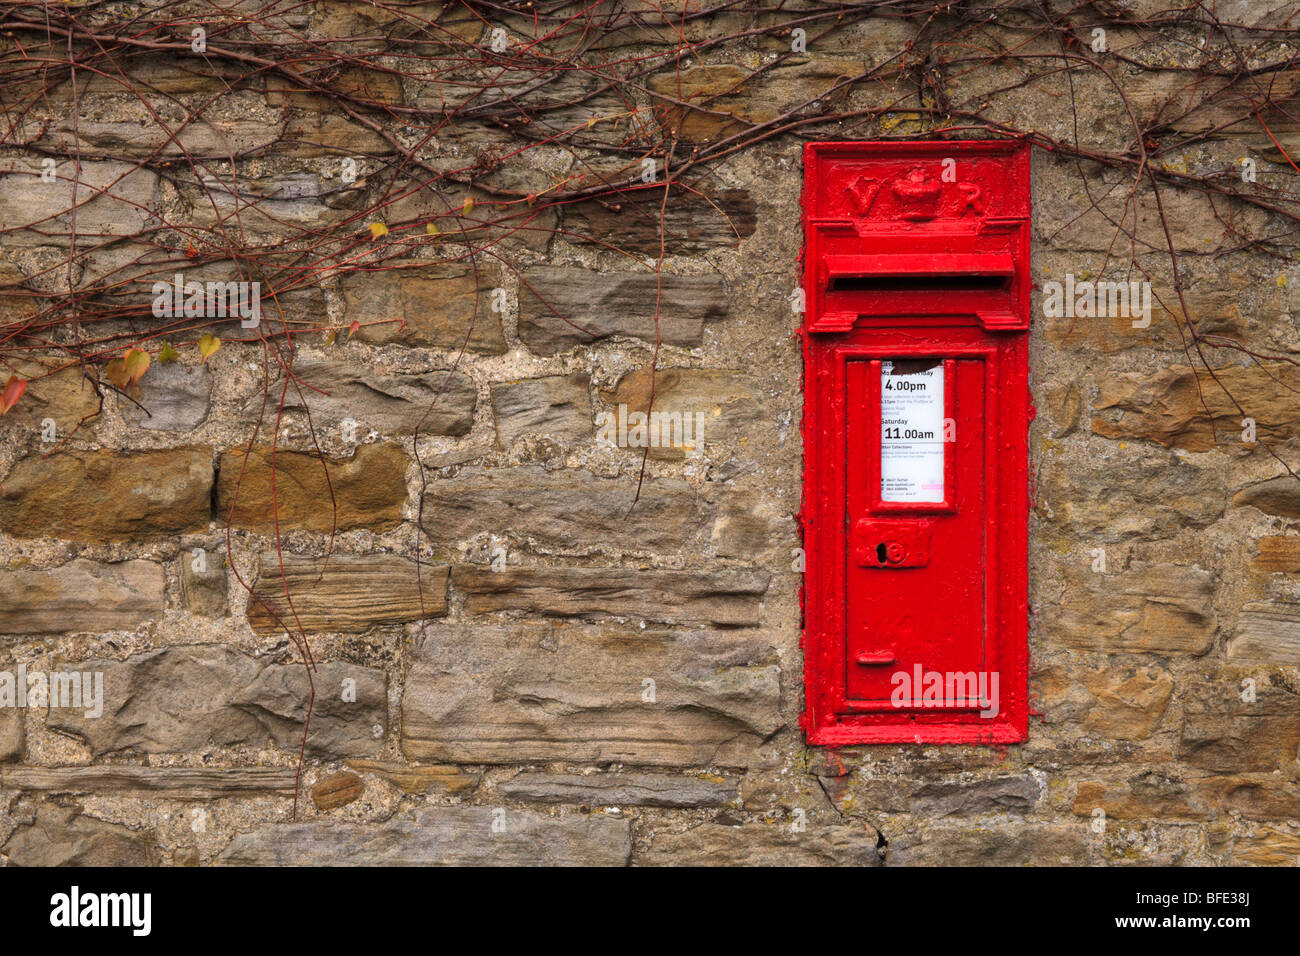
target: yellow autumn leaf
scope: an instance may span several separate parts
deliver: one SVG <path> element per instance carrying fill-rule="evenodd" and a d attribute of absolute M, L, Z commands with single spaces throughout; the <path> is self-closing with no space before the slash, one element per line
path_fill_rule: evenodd
<path fill-rule="evenodd" d="M 167 364 L 180 358 L 179 354 L 168 342 L 164 341 L 162 349 L 159 358 L 159 364 Z"/>
<path fill-rule="evenodd" d="M 467 197 L 464 202 L 463 213 L 464 215 L 468 215 L 473 209 L 475 204 L 472 197 Z"/>
<path fill-rule="evenodd" d="M 387 235 L 389 230 L 385 224 L 376 222 L 377 223 L 370 223 L 368 227 L 371 233 L 373 240 Z"/>
<path fill-rule="evenodd" d="M 201 356 L 204 362 L 221 347 L 221 339 L 209 333 L 204 333 L 199 340 L 198 345 Z"/>
<path fill-rule="evenodd" d="M 426 226 L 426 233 L 434 236 L 439 235 L 439 230 L 436 224 L 430 221 Z"/>
<path fill-rule="evenodd" d="M 151 363 L 150 355 L 142 349 L 134 348 L 128 350 L 123 357 L 124 369 L 129 383 L 137 383 Z"/>

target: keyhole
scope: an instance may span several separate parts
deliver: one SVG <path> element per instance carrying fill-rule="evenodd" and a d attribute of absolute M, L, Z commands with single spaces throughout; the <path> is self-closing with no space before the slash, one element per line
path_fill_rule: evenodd
<path fill-rule="evenodd" d="M 879 564 L 883 565 L 887 563 L 887 549 L 886 544 L 883 542 L 878 544 L 876 551 Z"/>

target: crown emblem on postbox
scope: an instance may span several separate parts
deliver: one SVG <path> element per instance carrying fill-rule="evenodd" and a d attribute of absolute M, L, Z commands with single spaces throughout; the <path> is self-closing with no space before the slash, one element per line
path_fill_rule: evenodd
<path fill-rule="evenodd" d="M 943 189 L 941 182 L 929 176 L 919 167 L 914 167 L 905 178 L 895 181 L 891 188 L 900 205 L 901 218 L 910 221 L 926 221 L 934 218 Z"/>
<path fill-rule="evenodd" d="M 972 212 L 978 215 L 982 214 L 982 191 L 978 185 L 967 182 L 956 182 L 945 188 L 945 183 L 928 174 L 922 167 L 913 167 L 907 174 L 885 181 L 864 175 L 856 178 L 845 189 L 849 202 L 850 214 L 862 218 L 870 217 L 884 187 L 888 186 L 887 195 L 892 196 L 893 202 L 883 201 L 884 208 L 876 215 L 911 222 L 928 222 L 941 216 L 960 217 Z"/>

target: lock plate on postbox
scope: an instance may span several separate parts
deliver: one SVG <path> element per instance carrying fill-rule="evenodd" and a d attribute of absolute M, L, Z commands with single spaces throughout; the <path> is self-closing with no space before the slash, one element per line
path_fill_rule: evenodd
<path fill-rule="evenodd" d="M 1030 236 L 1029 147 L 1014 141 L 948 141 L 944 142 L 812 143 L 805 146 L 803 210 L 805 504 L 801 517 L 807 566 L 804 584 L 805 731 L 810 745 L 926 743 L 1006 744 L 1028 739 L 1027 586 Z"/>
<path fill-rule="evenodd" d="M 864 518 L 856 522 L 852 530 L 853 559 L 858 566 L 868 568 L 894 569 L 923 567 L 928 564 L 930 555 L 931 525 L 929 521 L 907 521 L 873 520 Z"/>

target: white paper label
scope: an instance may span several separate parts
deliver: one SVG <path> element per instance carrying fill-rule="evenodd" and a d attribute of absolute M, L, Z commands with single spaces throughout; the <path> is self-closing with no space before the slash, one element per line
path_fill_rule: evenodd
<path fill-rule="evenodd" d="M 944 369 L 942 362 L 929 360 L 915 361 L 881 362 L 881 500 L 892 502 L 942 502 L 944 498 Z"/>

